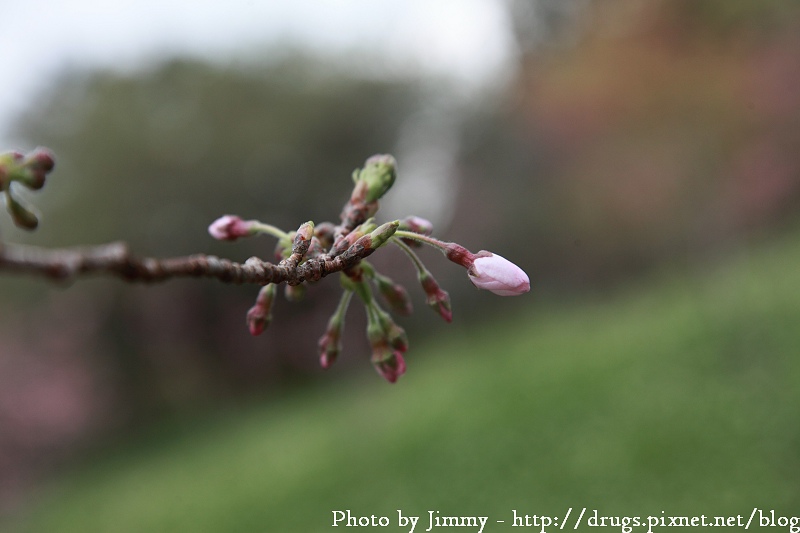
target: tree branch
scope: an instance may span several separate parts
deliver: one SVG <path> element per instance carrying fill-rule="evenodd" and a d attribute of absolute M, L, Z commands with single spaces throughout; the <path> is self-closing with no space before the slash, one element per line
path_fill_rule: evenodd
<path fill-rule="evenodd" d="M 287 264 L 276 265 L 251 256 L 244 264 L 210 255 L 197 254 L 188 256 L 167 258 L 139 258 L 133 255 L 125 243 L 115 242 L 91 247 L 53 249 L 13 244 L 0 244 L 0 271 L 27 273 L 61 281 L 71 281 L 85 275 L 106 275 L 118 277 L 131 282 L 154 282 L 183 277 L 200 277 L 215 278 L 225 283 L 246 284 L 288 283 L 293 285 L 308 281 L 316 281 L 330 274 L 355 266 L 359 261 L 373 252 L 374 248 L 357 242 L 338 257 L 321 256 L 308 259 L 298 266 Z"/>

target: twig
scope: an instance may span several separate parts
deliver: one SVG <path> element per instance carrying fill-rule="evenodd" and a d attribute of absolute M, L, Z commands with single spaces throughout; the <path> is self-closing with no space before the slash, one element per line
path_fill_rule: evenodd
<path fill-rule="evenodd" d="M 210 255 L 197 254 L 188 256 L 167 258 L 139 258 L 132 255 L 127 245 L 121 241 L 92 247 L 53 249 L 13 244 L 0 244 L 0 271 L 18 272 L 42 276 L 55 280 L 71 281 L 85 275 L 106 275 L 115 276 L 131 282 L 155 282 L 182 277 L 202 277 L 215 278 L 226 283 L 264 285 L 268 283 L 284 283 L 297 284 L 306 281 L 316 281 L 330 274 L 355 266 L 359 261 L 373 252 L 373 248 L 356 243 L 342 254 L 332 259 L 324 256 L 309 259 L 299 266 L 273 264 L 254 257 L 240 263 Z"/>

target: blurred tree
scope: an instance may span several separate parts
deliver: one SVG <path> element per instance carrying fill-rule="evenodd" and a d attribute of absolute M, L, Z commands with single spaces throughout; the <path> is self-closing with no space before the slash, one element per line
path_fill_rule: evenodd
<path fill-rule="evenodd" d="M 734 246 L 749 234 L 770 231 L 796 215 L 800 199 L 800 7 L 791 1 L 668 1 L 641 3 L 571 2 L 512 2 L 521 51 L 519 75 L 505 102 L 495 112 L 476 114 L 465 132 L 461 165 L 466 176 L 453 238 L 463 240 L 477 220 L 506 243 L 496 244 L 521 262 L 540 282 L 576 288 L 620 278 L 664 262 L 679 262 Z M 540 46 L 537 13 L 549 14 L 552 46 Z M 504 212 L 472 216 L 491 204 L 504 204 Z M 523 234 L 502 230 L 511 226 L 525 229 Z"/>

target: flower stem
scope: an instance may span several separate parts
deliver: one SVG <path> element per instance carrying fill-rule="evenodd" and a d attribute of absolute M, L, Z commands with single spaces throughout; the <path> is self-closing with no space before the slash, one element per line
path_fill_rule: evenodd
<path fill-rule="evenodd" d="M 428 271 L 427 269 L 414 251 L 405 243 L 398 237 L 397 237 L 397 231 L 394 238 L 393 236 L 392 242 L 400 248 L 409 258 L 414 265 L 420 275 Z M 405 231 L 400 233 L 406 233 Z"/>
<path fill-rule="evenodd" d="M 346 313 L 353 295 L 353 291 L 349 290 L 344 290 L 332 319 L 343 323 L 344 317 Z"/>
<path fill-rule="evenodd" d="M 261 222 L 253 221 L 251 227 L 253 232 L 260 233 L 264 233 L 269 234 L 279 239 L 284 240 L 284 239 L 288 240 L 290 239 L 290 235 L 282 230 L 272 225 Z"/>
<path fill-rule="evenodd" d="M 470 268 L 477 256 L 464 247 L 456 243 L 450 242 L 444 242 L 432 237 L 404 230 L 399 230 L 394 233 L 396 237 L 412 239 L 432 246 L 440 250 L 449 260 L 466 268 Z"/>
<path fill-rule="evenodd" d="M 405 230 L 397 230 L 394 235 L 395 237 L 411 239 L 427 244 L 436 248 L 446 254 L 448 244 L 432 237 L 409 231 Z"/>

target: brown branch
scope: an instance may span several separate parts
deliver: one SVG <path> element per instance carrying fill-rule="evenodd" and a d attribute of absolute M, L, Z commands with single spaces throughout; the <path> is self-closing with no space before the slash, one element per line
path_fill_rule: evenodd
<path fill-rule="evenodd" d="M 371 247 L 365 247 L 362 242 L 357 242 L 342 254 L 334 258 L 323 256 L 310 258 L 298 266 L 290 264 L 276 265 L 251 256 L 245 263 L 237 263 L 227 259 L 202 254 L 168 258 L 138 258 L 132 255 L 127 245 L 121 241 L 92 247 L 53 249 L 12 244 L 0 244 L 0 271 L 27 273 L 62 281 L 72 281 L 79 277 L 89 275 L 106 275 L 115 276 L 131 282 L 154 282 L 183 277 L 200 277 L 215 278 L 226 283 L 264 285 L 271 282 L 297 284 L 307 281 L 316 281 L 328 275 L 354 266 L 375 250 Z"/>
<path fill-rule="evenodd" d="M 340 214 L 341 223 L 337 227 L 327 222 L 330 242 L 323 246 L 313 232 L 313 223 L 303 224 L 295 234 L 290 255 L 275 265 L 253 256 L 243 263 L 237 263 L 227 259 L 202 254 L 168 258 L 141 258 L 133 256 L 126 243 L 116 242 L 90 247 L 55 249 L 0 243 L 0 271 L 37 275 L 61 281 L 71 281 L 84 275 L 111 275 L 133 282 L 155 282 L 180 277 L 210 277 L 228 283 L 265 285 L 269 283 L 285 283 L 295 285 L 308 281 L 316 281 L 329 274 L 351 268 L 373 252 L 387 237 L 383 234 L 375 243 L 367 234 L 351 244 L 337 245 L 358 226 L 374 215 L 378 208 L 378 198 L 384 194 L 394 181 L 395 163 L 391 156 L 379 155 L 368 159 L 364 168 L 354 175 L 355 185 L 350 198 Z M 13 163 L 20 178 L 22 170 L 42 174 L 52 169 L 52 156 L 47 152 L 37 152 L 25 159 L 22 155 L 12 154 L 4 160 L 0 159 L 0 177 L 8 174 L 8 167 Z M 11 193 L 0 179 L 0 192 Z M 17 211 L 15 221 L 25 214 Z M 390 234 L 396 230 L 396 225 L 390 229 Z M 234 235 L 230 241 L 243 235 Z M 32 185 L 41 186 L 38 181 Z"/>

